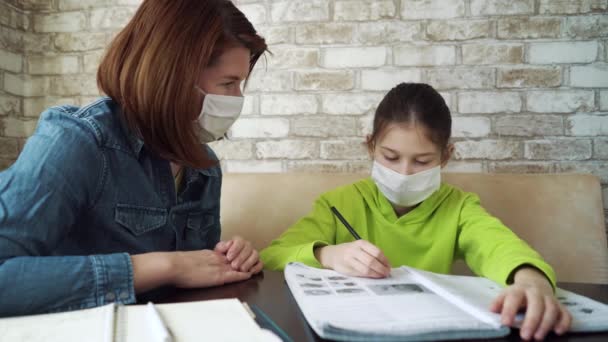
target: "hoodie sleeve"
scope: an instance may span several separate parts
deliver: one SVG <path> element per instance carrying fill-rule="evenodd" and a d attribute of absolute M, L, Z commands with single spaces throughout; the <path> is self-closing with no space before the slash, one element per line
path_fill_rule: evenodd
<path fill-rule="evenodd" d="M 272 270 L 283 270 L 287 263 L 292 262 L 300 262 L 313 267 L 322 267 L 314 255 L 314 248 L 335 244 L 336 222 L 330 210 L 329 202 L 322 196 L 315 201 L 312 211 L 306 216 L 289 228 L 278 238 L 273 241 L 268 247 L 261 251 L 260 256 L 267 269 Z"/>
<path fill-rule="evenodd" d="M 512 273 L 520 266 L 528 265 L 537 269 L 547 277 L 554 289 L 556 285 L 556 277 L 554 271 L 550 265 L 544 261 L 542 257 L 524 241 L 518 237 L 498 219 L 489 214 L 481 205 L 478 195 L 470 194 L 465 198 L 461 213 L 459 224 L 459 234 L 457 243 L 458 253 L 463 256 L 466 262 L 475 273 L 493 280 L 504 285 L 508 284 L 512 277 Z"/>

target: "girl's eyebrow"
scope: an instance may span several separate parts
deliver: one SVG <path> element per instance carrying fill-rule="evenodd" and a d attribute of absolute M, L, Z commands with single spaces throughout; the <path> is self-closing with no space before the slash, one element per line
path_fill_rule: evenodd
<path fill-rule="evenodd" d="M 436 154 L 433 152 L 428 152 L 424 153 L 417 154 L 414 156 L 419 157 L 430 156 Z M 385 146 L 380 146 L 381 148 L 386 150 L 390 152 L 395 154 L 399 154 L 399 152 L 395 150 Z"/>

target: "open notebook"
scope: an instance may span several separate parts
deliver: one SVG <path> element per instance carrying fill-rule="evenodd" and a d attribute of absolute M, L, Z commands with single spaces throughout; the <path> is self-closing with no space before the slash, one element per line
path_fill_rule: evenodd
<path fill-rule="evenodd" d="M 158 336 L 154 336 L 155 331 L 147 318 L 146 305 L 125 306 L 112 304 L 101 307 L 69 312 L 0 319 L 0 340 L 15 342 L 32 342 L 36 341 L 53 342 L 127 342 L 156 341 Z M 170 304 L 160 304 L 155 306 L 172 333 L 176 342 L 213 341 L 251 341 L 270 342 L 281 341 L 277 337 L 260 328 L 243 305 L 237 298 L 216 300 Z"/>
<path fill-rule="evenodd" d="M 285 277 L 288 285 L 310 326 L 322 337 L 341 341 L 440 340 L 502 337 L 510 334 L 510 328 L 501 325 L 500 315 L 489 311 L 490 304 L 501 291 L 501 286 L 488 279 L 479 277 L 446 275 L 427 272 L 404 266 L 392 269 L 390 277 L 379 279 L 349 277 L 330 270 L 312 268 L 299 263 L 290 263 L 285 269 Z M 556 297 L 568 307 L 573 317 L 572 332 L 608 331 L 608 306 L 580 295 L 558 288 Z"/>

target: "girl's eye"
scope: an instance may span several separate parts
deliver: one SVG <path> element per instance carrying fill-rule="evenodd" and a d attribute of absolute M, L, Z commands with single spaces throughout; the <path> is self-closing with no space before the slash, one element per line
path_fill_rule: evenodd
<path fill-rule="evenodd" d="M 230 82 L 228 82 L 221 84 L 222 86 L 227 87 L 231 86 L 235 83 L 232 81 Z"/>
<path fill-rule="evenodd" d="M 398 157 L 392 157 L 384 156 L 385 159 L 391 161 L 395 161 L 399 159 Z"/>
<path fill-rule="evenodd" d="M 420 165 L 426 165 L 430 163 L 430 161 L 424 161 L 416 160 L 416 163 Z"/>

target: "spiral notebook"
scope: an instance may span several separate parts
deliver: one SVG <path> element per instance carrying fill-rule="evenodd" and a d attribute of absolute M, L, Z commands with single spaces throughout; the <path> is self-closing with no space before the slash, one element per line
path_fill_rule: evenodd
<path fill-rule="evenodd" d="M 0 319 L 0 340 L 15 342 L 123 342 L 156 341 L 157 337 L 146 318 L 146 305 L 138 305 L 126 306 L 110 304 L 96 308 L 60 313 L 26 316 Z M 170 304 L 160 304 L 155 306 L 166 324 L 170 328 L 176 342 L 191 342 L 204 340 L 213 341 L 277 341 L 260 328 L 243 305 L 238 299 L 221 299 L 216 300 Z"/>

